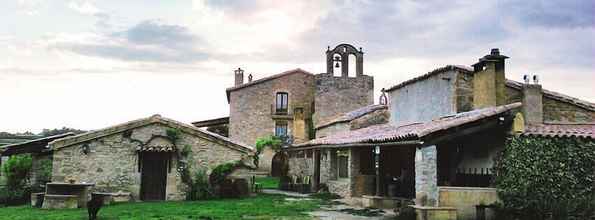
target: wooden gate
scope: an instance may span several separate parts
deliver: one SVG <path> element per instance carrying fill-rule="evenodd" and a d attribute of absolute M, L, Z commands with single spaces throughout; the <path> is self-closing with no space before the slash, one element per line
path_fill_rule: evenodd
<path fill-rule="evenodd" d="M 168 163 L 169 155 L 168 153 L 146 152 L 142 152 L 141 155 L 142 159 L 141 182 L 141 200 L 147 201 L 156 200 L 165 200 L 167 180 Z"/>

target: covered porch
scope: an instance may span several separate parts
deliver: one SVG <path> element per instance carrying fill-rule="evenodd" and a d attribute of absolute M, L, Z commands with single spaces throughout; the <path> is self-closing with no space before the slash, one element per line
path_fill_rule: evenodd
<path fill-rule="evenodd" d="M 475 218 L 477 206 L 491 204 L 497 201 L 496 189 L 491 188 L 494 158 L 503 149 L 505 138 L 509 133 L 513 117 L 513 109 L 520 107 L 520 102 L 507 105 L 487 108 L 443 117 L 422 123 L 415 123 L 399 126 L 384 124 L 341 133 L 314 140 L 301 145 L 296 145 L 297 149 L 312 149 L 315 153 L 313 171 L 313 189 L 317 191 L 319 184 L 328 184 L 333 182 L 320 177 L 325 173 L 324 165 L 325 161 L 319 154 L 330 154 L 330 173 L 334 172 L 334 165 L 333 152 L 346 151 L 348 176 L 349 196 L 360 200 L 364 206 L 395 208 L 407 201 L 415 200 L 415 207 L 420 213 L 437 212 L 451 217 L 459 215 L 462 219 Z M 332 187 L 328 189 L 333 192 Z"/>

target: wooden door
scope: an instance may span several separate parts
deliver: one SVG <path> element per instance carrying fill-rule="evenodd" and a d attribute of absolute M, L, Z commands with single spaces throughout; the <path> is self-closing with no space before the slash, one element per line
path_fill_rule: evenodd
<path fill-rule="evenodd" d="M 156 200 L 165 200 L 166 189 L 167 179 L 168 154 L 164 153 L 144 152 L 142 155 L 141 185 L 141 200 L 147 201 Z"/>

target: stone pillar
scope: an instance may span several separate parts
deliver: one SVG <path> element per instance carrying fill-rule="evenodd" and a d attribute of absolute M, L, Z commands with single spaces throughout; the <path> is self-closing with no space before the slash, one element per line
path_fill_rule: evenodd
<path fill-rule="evenodd" d="M 314 164 L 313 168 L 314 168 L 312 180 L 312 186 L 311 184 L 312 190 L 313 192 L 317 192 L 319 189 L 320 180 L 321 154 L 321 150 L 319 149 L 314 149 L 313 156 Z"/>
<path fill-rule="evenodd" d="M 523 105 L 522 110 L 525 122 L 528 124 L 539 124 L 543 123 L 543 115 L 542 86 L 538 84 L 523 84 L 523 97 L 522 101 Z"/>
<path fill-rule="evenodd" d="M 349 53 L 345 53 L 341 54 L 341 77 L 348 77 L 349 69 Z"/>
<path fill-rule="evenodd" d="M 351 148 L 349 151 L 349 172 L 350 192 L 350 196 L 354 196 L 357 187 L 355 184 L 358 182 L 355 180 L 358 175 L 360 175 L 360 155 L 361 149 L 359 148 Z"/>
<path fill-rule="evenodd" d="M 435 145 L 431 145 L 416 149 L 415 158 L 415 179 L 416 201 L 416 205 L 423 206 L 438 206 L 438 197 L 437 174 L 437 150 Z"/>
<path fill-rule="evenodd" d="M 333 63 L 333 59 L 334 53 L 330 51 L 330 47 L 329 47 L 326 52 L 327 58 L 327 74 L 330 74 L 332 77 L 334 70 Z"/>
<path fill-rule="evenodd" d="M 360 52 L 360 53 L 356 55 L 356 77 L 362 76 L 363 74 L 363 52 Z"/>

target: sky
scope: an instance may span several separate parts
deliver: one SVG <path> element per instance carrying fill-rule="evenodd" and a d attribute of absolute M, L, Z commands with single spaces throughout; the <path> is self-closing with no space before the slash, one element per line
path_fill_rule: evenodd
<path fill-rule="evenodd" d="M 501 53 L 510 57 L 506 64 L 507 78 L 520 81 L 524 74 L 537 74 L 545 88 L 595 103 L 595 0 L 542 1 L 441 1 L 437 0 L 361 1 L 197 0 L 160 1 L 152 0 L 2 0 L 0 14 L 0 131 L 19 132 L 29 131 L 38 132 L 45 128 L 71 127 L 88 130 L 97 129 L 156 114 L 187 123 L 228 115 L 229 109 L 224 89 L 233 85 L 233 70 L 240 67 L 256 79 L 297 68 L 316 73 L 325 72 L 325 50 L 346 42 L 364 49 L 364 74 L 374 76 L 377 97 L 380 90 L 448 64 L 471 65 L 493 48 L 499 48 Z"/>

